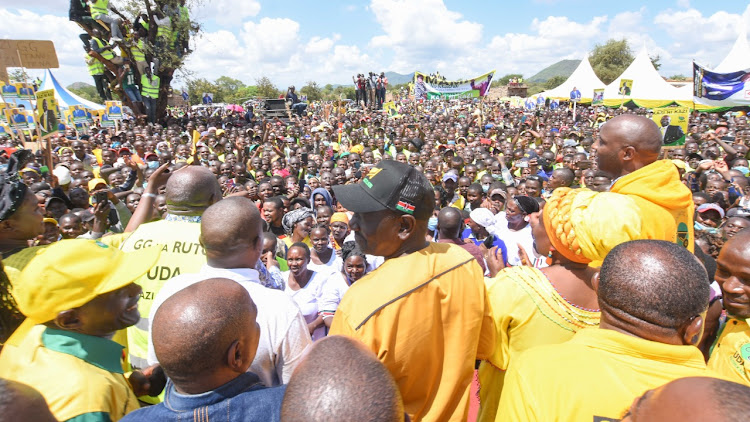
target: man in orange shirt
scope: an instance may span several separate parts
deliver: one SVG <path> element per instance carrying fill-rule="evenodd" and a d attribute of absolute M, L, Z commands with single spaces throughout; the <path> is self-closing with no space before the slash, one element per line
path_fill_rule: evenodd
<path fill-rule="evenodd" d="M 335 198 L 348 210 L 354 213 L 349 225 L 354 232 L 356 242 L 364 253 L 385 257 L 384 264 L 352 285 L 336 310 L 330 333 L 350 336 L 359 340 L 372 350 L 393 375 L 403 398 L 405 409 L 413 421 L 465 421 L 468 415 L 469 391 L 475 360 L 489 357 L 494 348 L 495 332 L 482 272 L 474 257 L 458 245 L 426 242 L 427 224 L 434 206 L 433 188 L 423 174 L 406 164 L 386 159 L 372 169 L 359 185 L 334 185 Z"/>

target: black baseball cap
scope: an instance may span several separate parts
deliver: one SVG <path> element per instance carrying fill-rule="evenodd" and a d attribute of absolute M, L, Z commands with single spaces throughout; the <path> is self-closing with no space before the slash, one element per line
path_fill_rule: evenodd
<path fill-rule="evenodd" d="M 352 212 L 373 212 L 387 209 L 412 215 L 419 220 L 425 220 L 432 216 L 434 205 L 434 189 L 424 175 L 409 165 L 392 160 L 384 160 L 370 170 L 367 176 L 359 184 L 343 185 L 334 185 L 333 189 L 336 199 L 348 210 Z"/>

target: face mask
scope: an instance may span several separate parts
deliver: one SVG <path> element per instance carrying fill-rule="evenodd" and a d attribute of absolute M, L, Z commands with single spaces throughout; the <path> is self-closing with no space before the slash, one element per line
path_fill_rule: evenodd
<path fill-rule="evenodd" d="M 717 234 L 719 233 L 719 229 L 711 227 L 706 226 L 696 221 L 694 225 L 694 229 L 698 231 L 701 231 L 706 232 L 710 234 Z"/>
<path fill-rule="evenodd" d="M 506 217 L 509 225 L 511 225 L 515 226 L 520 225 L 520 223 L 524 221 L 524 216 L 521 214 L 515 214 L 517 215 L 507 216 Z"/>
<path fill-rule="evenodd" d="M 431 231 L 435 231 L 437 228 L 437 217 L 433 217 L 435 216 L 428 218 L 428 230 Z"/>
<path fill-rule="evenodd" d="M 148 161 L 147 164 L 148 168 L 151 169 L 155 169 L 159 167 L 159 162 L 157 161 Z"/>
<path fill-rule="evenodd" d="M 351 177 L 351 169 L 346 169 L 345 172 L 345 174 L 347 178 Z"/>
<path fill-rule="evenodd" d="M 492 174 L 492 177 L 496 180 L 502 180 L 502 174 Z"/>
<path fill-rule="evenodd" d="M 483 184 L 482 186 L 483 192 L 487 193 L 489 189 L 490 185 L 488 184 Z"/>

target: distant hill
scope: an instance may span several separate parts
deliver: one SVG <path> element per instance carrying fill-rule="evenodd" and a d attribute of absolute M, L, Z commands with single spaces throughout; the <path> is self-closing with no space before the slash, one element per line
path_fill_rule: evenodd
<path fill-rule="evenodd" d="M 394 72 L 385 72 L 385 76 L 387 77 L 389 85 L 397 85 L 406 83 L 411 82 L 414 78 L 414 73 L 408 74 L 401 74 Z"/>
<path fill-rule="evenodd" d="M 526 79 L 529 82 L 542 83 L 556 76 L 561 76 L 567 78 L 573 73 L 582 60 L 562 60 L 542 70 L 536 74 Z"/>
<path fill-rule="evenodd" d="M 94 86 L 88 83 L 82 82 L 76 82 L 66 87 L 68 88 L 66 89 L 73 90 L 84 89 L 89 87 L 93 87 L 96 88 Z"/>

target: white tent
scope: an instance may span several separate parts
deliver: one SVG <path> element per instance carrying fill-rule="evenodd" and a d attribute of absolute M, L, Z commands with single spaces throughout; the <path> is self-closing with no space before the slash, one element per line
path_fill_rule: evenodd
<path fill-rule="evenodd" d="M 745 29 L 743 28 L 729 53 L 720 64 L 712 70 L 719 73 L 727 73 L 750 68 L 750 46 L 748 42 Z"/>
<path fill-rule="evenodd" d="M 69 91 L 59 83 L 49 69 L 46 69 L 44 75 L 43 81 L 39 90 L 55 89 L 55 96 L 58 102 L 59 109 L 66 109 L 71 105 L 82 105 L 87 108 L 93 110 L 104 109 L 104 106 L 84 99 Z"/>
<path fill-rule="evenodd" d="M 577 88 L 581 93 L 582 101 L 589 102 L 592 100 L 594 89 L 603 89 L 605 85 L 596 75 L 593 70 L 587 56 L 585 56 L 576 69 L 564 83 L 555 88 L 540 94 L 545 98 L 568 99 L 573 88 Z"/>
<path fill-rule="evenodd" d="M 679 90 L 668 83 L 662 78 L 652 64 L 646 48 L 643 48 L 636 56 L 633 62 L 621 75 L 605 88 L 604 101 L 606 105 L 613 106 L 631 100 L 640 106 L 649 108 L 665 106 L 673 101 L 681 99 Z M 622 79 L 633 80 L 630 96 L 622 96 L 619 92 L 620 83 Z"/>

